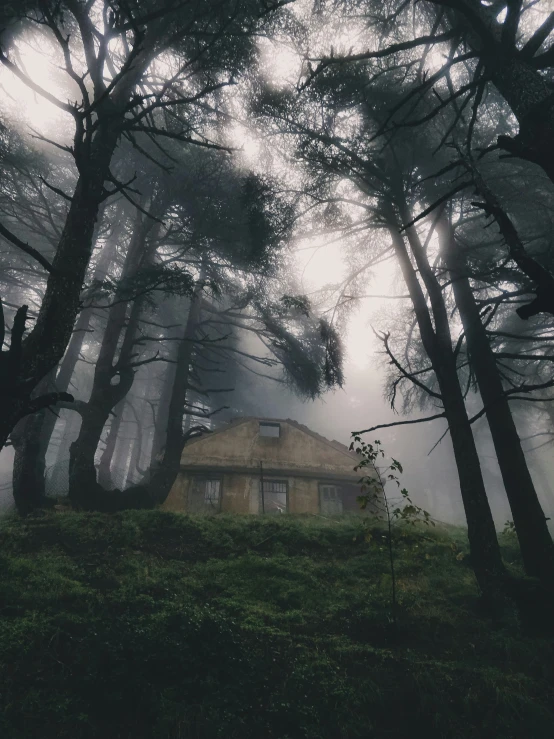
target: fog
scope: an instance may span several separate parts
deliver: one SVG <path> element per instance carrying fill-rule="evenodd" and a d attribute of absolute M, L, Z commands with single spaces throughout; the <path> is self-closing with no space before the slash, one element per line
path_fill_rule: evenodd
<path fill-rule="evenodd" d="M 329 439 L 349 445 L 352 432 L 373 426 L 422 417 L 426 413 L 412 413 L 405 416 L 393 411 L 384 396 L 385 373 L 379 347 L 370 327 L 375 317 L 375 299 L 370 304 L 358 310 L 351 318 L 346 343 L 345 381 L 343 388 L 325 393 L 322 397 L 314 400 L 302 400 L 292 391 L 277 383 L 252 375 L 248 380 L 249 405 L 247 414 L 268 418 L 296 420 Z M 450 438 L 446 436 L 435 446 L 445 431 L 446 423 L 440 420 L 419 425 L 380 429 L 367 435 L 368 440 L 380 439 L 387 453 L 402 462 L 404 470 L 401 480 L 415 502 L 429 512 L 437 520 L 464 526 L 465 519 Z M 480 459 L 495 521 L 500 529 L 511 516 L 490 434 L 483 423 L 476 426 Z M 539 496 L 547 516 L 554 516 L 554 497 L 550 481 L 554 477 L 551 449 L 549 444 L 527 455 Z M 72 411 L 57 411 L 60 418 L 47 461 L 47 467 L 53 469 L 58 447 L 62 438 L 67 448 L 78 434 L 78 420 Z M 13 509 L 12 484 L 13 449 L 9 446 L 0 453 L 0 505 L 3 512 Z M 304 271 L 304 277 L 312 285 L 326 276 L 326 269 L 319 270 L 317 260 Z M 52 488 L 52 493 L 65 493 L 66 477 Z M 125 432 L 132 437 L 136 428 L 131 421 Z M 74 384 L 82 386 L 85 378 L 81 376 Z M 140 394 L 143 383 L 138 380 L 136 392 Z M 213 428 L 221 425 L 216 416 L 213 420 Z M 144 425 L 148 427 L 149 419 L 144 419 Z M 124 475 L 124 471 L 118 470 L 114 473 Z M 478 405 L 477 397 L 472 401 Z"/>
<path fill-rule="evenodd" d="M 263 286 L 259 304 L 271 297 L 275 306 L 283 295 L 309 296 L 313 310 L 307 318 L 300 312 L 286 317 L 289 345 L 300 335 L 312 336 L 317 317 L 328 318 L 344 343 L 343 387 L 319 388 L 314 399 L 306 399 L 267 357 L 274 341 L 266 322 L 260 338 L 252 338 L 245 329 L 243 312 L 239 332 L 218 360 L 240 399 L 238 413 L 268 418 L 294 419 L 328 438 L 348 445 L 353 431 L 427 417 L 440 404 L 413 400 L 403 406 L 401 391 L 392 409 L 390 399 L 390 363 L 374 330 L 400 334 L 413 312 L 409 300 L 390 300 L 406 291 L 398 265 L 389 259 L 367 269 L 358 269 L 365 249 L 373 257 L 383 236 L 376 226 L 360 237 L 355 227 L 361 201 L 351 178 L 343 177 L 331 187 L 326 181 L 328 203 L 341 202 L 339 214 L 325 215 L 336 230 L 327 245 L 319 232 L 324 211 L 320 209 L 311 219 L 305 215 L 314 204 L 307 198 L 300 204 L 305 211 L 288 232 L 281 270 Z M 425 423 L 393 426 L 369 432 L 366 439 L 381 439 L 386 453 L 403 464 L 402 482 L 417 503 L 438 520 L 463 524 L 465 519 L 452 445 L 445 418 Z M 232 181 L 253 174 L 283 178 L 291 192 L 330 174 L 311 151 L 305 169 L 295 163 L 289 139 L 278 140 L 275 132 L 251 125 L 245 111 L 247 87 L 221 96 L 225 124 L 215 117 L 200 125 L 203 145 L 215 131 L 223 147 L 230 143 L 234 148 L 219 178 L 231 182 L 220 196 L 222 204 L 237 188 Z M 115 487 L 137 483 L 154 455 L 156 412 L 160 412 L 166 363 L 175 362 L 170 349 L 176 335 L 157 334 L 155 347 L 140 355 L 131 392 L 120 401 L 121 424 L 111 470 Z M 60 185 L 49 196 L 71 186 L 76 176 L 64 149 L 71 140 L 71 118 L 4 67 L 0 71 L 0 85 L 6 99 L 2 114 L 30 149 L 42 155 L 41 169 Z M 134 183 L 133 170 L 139 184 L 122 211 L 108 209 L 97 225 L 96 245 L 87 279 L 88 286 L 112 237 L 114 256 L 104 275 L 115 282 L 124 275 L 125 254 L 133 239 L 133 219 L 155 206 L 156 191 L 162 189 L 151 163 L 128 162 L 133 148 L 127 147 L 117 164 L 122 178 Z M 80 91 L 59 69 L 60 52 L 52 41 L 45 45 L 43 35 L 24 29 L 12 55 L 28 77 L 62 101 Z M 65 405 L 46 411 L 58 416 L 46 455 L 47 493 L 66 494 L 70 445 L 79 436 L 80 416 Z M 87 342 L 83 344 L 69 388 L 79 402 L 89 402 L 109 301 L 104 295 L 104 305 L 93 305 Z M 209 244 L 225 242 L 218 229 L 198 218 L 197 192 L 184 173 L 173 205 L 161 204 L 157 225 L 165 219 L 180 236 L 194 223 Z M 486 488 L 497 527 L 512 518 L 489 430 L 482 417 L 473 427 Z M 142 322 L 184 328 L 191 294 L 182 286 L 171 295 L 169 289 L 153 297 L 154 305 L 143 306 Z M 262 41 L 261 72 L 274 89 L 286 90 L 303 66 L 294 48 L 269 49 Z M 536 438 L 523 442 L 532 476 L 546 516 L 554 516 L 553 474 L 550 445 L 534 449 Z M 211 429 L 227 422 L 234 409 L 217 410 L 224 381 L 211 398 L 203 390 L 188 392 L 189 424 L 201 417 Z M 224 266 L 219 265 L 221 282 L 229 291 L 225 311 L 235 310 L 241 292 L 254 291 L 243 271 L 231 274 L 236 264 L 214 247 L 214 261 L 228 259 Z M 38 310 L 45 285 L 43 275 L 36 275 L 27 282 L 7 281 L 8 307 L 28 302 L 34 312 Z M 8 445 L 0 454 L 0 507 L 4 512 L 13 507 L 12 486 L 13 448 Z M 2 216 L 19 223 L 21 236 L 39 240 L 45 252 L 51 253 L 52 239 L 43 238 L 32 219 L 8 204 Z M 154 228 L 147 237 L 162 244 L 150 264 L 177 262 L 169 226 L 165 235 Z M 186 264 L 197 283 L 207 268 L 194 233 L 180 265 Z M 528 439 L 538 430 L 549 431 L 542 414 L 525 411 L 515 416 L 521 438 Z M 334 134 L 344 140 L 357 133 L 363 125 L 361 114 L 353 113 L 334 122 Z M 483 406 L 473 378 L 469 378 L 466 402 L 471 414 Z M 111 409 L 95 459 L 98 464 L 117 414 Z M 169 56 L 157 61 L 156 74 L 171 78 L 173 59 Z M 258 351 L 274 379 L 261 377 L 251 356 Z M 64 203 L 59 213 L 50 210 L 52 236 L 60 235 Z M 441 66 L 440 56 L 434 52 L 425 60 L 430 74 Z M 239 351 L 247 354 L 246 367 L 229 369 Z M 430 231 L 425 246 L 436 259 L 437 238 Z M 451 311 L 453 343 L 461 333 L 460 320 Z M 336 43 L 355 47 L 356 34 L 350 31 Z M 343 310 L 346 285 L 354 295 L 351 309 Z M 419 349 L 409 345 L 405 356 L 416 363 Z M 292 195 L 281 186 L 279 194 L 291 208 Z M 125 224 L 126 232 L 114 236 L 116 219 Z M 45 197 L 45 190 L 38 190 L 28 198 Z M 213 304 L 225 302 L 213 292 Z M 198 166 L 212 167 L 213 158 Z M 132 444 L 139 434 L 139 451 Z M 242 225 L 229 225 L 239 234 Z M 114 340 L 122 352 L 123 339 Z M 301 3 L 298 18 L 308 6 Z"/>
<path fill-rule="evenodd" d="M 84 739 L 89 737 L 289 739 L 422 736 L 431 739 L 553 737 L 554 496 L 554 0 L 0 0 L 0 556 L 0 724 L 3 736 Z"/>

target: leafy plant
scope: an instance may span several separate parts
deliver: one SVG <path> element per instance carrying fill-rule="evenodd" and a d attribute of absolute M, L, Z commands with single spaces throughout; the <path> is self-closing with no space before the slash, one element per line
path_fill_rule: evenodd
<path fill-rule="evenodd" d="M 196 517 L 162 511 L 128 511 L 112 515 L 67 512 L 21 519 L 10 515 L 0 518 L 0 736 L 6 739 L 37 736 L 43 739 L 260 739 L 350 739 L 419 736 L 429 739 L 552 738 L 554 695 L 554 641 L 510 623 L 500 629 L 476 611 L 477 585 L 454 555 L 468 543 L 465 529 L 438 524 L 432 531 L 410 526 L 396 541 L 399 603 L 402 607 L 402 624 L 411 638 L 391 651 L 386 619 L 390 612 L 390 579 L 386 546 L 366 546 L 364 517 L 344 515 L 334 520 L 302 514 L 276 517 L 230 515 Z M 503 551 L 520 568 L 520 549 L 502 540 Z"/>
<path fill-rule="evenodd" d="M 514 536 L 516 535 L 516 531 L 514 522 L 510 520 L 507 520 L 504 525 L 504 530 L 503 528 L 502 534 L 506 536 Z"/>
<path fill-rule="evenodd" d="M 396 577 L 392 528 L 394 522 L 400 521 L 407 524 L 414 525 L 418 523 L 435 526 L 428 512 L 419 507 L 412 501 L 406 488 L 400 489 L 401 498 L 399 504 L 393 507 L 392 500 L 386 495 L 385 486 L 387 482 L 393 482 L 400 488 L 400 481 L 398 475 L 403 473 L 403 468 L 400 462 L 392 457 L 390 466 L 383 468 L 379 468 L 376 463 L 380 457 L 384 459 L 385 455 L 380 440 L 375 440 L 373 444 L 363 441 L 359 434 L 353 433 L 350 450 L 361 456 L 359 464 L 355 467 L 355 471 L 363 470 L 365 474 L 359 480 L 362 494 L 356 498 L 362 510 L 366 510 L 371 503 L 374 517 L 379 518 L 385 517 L 388 529 L 388 535 L 387 539 L 391 578 L 391 621 L 394 634 L 397 628 L 397 606 Z"/>
<path fill-rule="evenodd" d="M 310 317 L 311 305 L 307 296 L 303 295 L 291 295 L 285 294 L 280 299 L 283 306 L 287 311 L 297 311 L 306 317 Z"/>

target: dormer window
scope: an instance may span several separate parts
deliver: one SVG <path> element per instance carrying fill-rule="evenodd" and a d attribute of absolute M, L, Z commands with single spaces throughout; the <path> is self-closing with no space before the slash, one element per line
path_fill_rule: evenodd
<path fill-rule="evenodd" d="M 280 438 L 280 423 L 260 422 L 259 427 L 259 432 L 260 436 L 265 437 Z"/>

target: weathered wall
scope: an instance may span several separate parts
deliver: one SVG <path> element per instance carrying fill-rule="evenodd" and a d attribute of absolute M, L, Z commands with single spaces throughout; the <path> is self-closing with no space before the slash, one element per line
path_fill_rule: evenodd
<path fill-rule="evenodd" d="M 319 493 L 318 480 L 306 478 L 289 478 L 289 513 L 310 513 L 315 514 L 319 513 Z"/>
<path fill-rule="evenodd" d="M 320 474 L 327 473 L 354 476 L 353 469 L 355 461 L 351 455 L 336 448 L 329 443 L 321 440 L 284 421 L 280 421 L 281 433 L 279 438 L 262 437 L 259 433 L 259 420 L 254 419 L 232 425 L 223 431 L 204 437 L 185 446 L 180 463 L 188 467 L 236 467 L 258 469 L 261 461 L 264 467 L 273 469 L 314 471 Z"/>
<path fill-rule="evenodd" d="M 191 478 L 179 472 L 168 496 L 162 506 L 162 509 L 177 512 L 186 512 L 187 508 L 188 494 L 189 487 L 191 483 Z"/>
<path fill-rule="evenodd" d="M 223 512 L 236 513 L 250 513 L 251 480 L 248 476 L 237 474 L 224 474 L 222 484 L 222 502 L 221 509 Z"/>
<path fill-rule="evenodd" d="M 259 498 L 260 480 L 259 476 L 240 474 L 224 474 L 222 478 L 222 489 L 221 508 L 222 512 L 246 514 L 259 514 Z M 281 477 L 288 482 L 288 512 L 293 513 L 319 513 L 319 493 L 318 480 L 301 477 Z M 188 496 L 193 477 L 182 471 L 178 476 L 162 509 L 178 512 L 188 512 Z"/>
<path fill-rule="evenodd" d="M 251 489 L 258 484 L 258 480 L 246 475 L 224 474 L 222 478 L 222 489 L 221 508 L 222 512 L 245 513 L 257 513 L 257 510 L 251 510 Z M 177 477 L 168 497 L 162 506 L 162 509 L 179 512 L 187 512 L 189 505 L 189 492 L 193 483 L 193 476 L 181 471 Z"/>
<path fill-rule="evenodd" d="M 354 472 L 356 457 L 332 443 L 289 421 L 280 420 L 280 436 L 276 438 L 260 436 L 260 419 L 246 419 L 185 445 L 181 460 L 182 469 L 163 507 L 167 510 L 184 511 L 189 510 L 189 493 L 195 475 L 220 478 L 222 482 L 221 511 L 226 512 L 256 514 L 260 512 L 259 492 L 261 475 L 266 479 L 287 481 L 288 487 L 288 512 L 318 514 L 320 510 L 319 483 L 337 483 L 343 488 L 343 510 L 360 511 L 355 499 L 359 492 L 359 473 Z"/>

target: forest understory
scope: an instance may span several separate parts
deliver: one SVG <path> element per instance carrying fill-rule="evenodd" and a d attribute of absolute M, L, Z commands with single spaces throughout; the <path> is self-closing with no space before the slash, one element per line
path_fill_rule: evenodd
<path fill-rule="evenodd" d="M 363 739 L 391 737 L 550 739 L 554 722 L 554 645 L 551 638 L 529 632 L 514 613 L 497 622 L 482 612 L 475 578 L 469 566 L 466 531 L 452 527 L 399 528 L 394 532 L 398 585 L 398 631 L 395 637 L 390 628 L 391 588 L 385 530 L 354 517 L 331 520 L 312 517 L 246 518 L 238 516 L 194 517 L 163 512 L 145 511 L 116 514 L 51 513 L 26 519 L 4 518 L 0 530 L 0 692 L 4 709 L 0 718 L 0 733 L 6 739 L 29 737 L 85 739 L 208 739 L 241 737 L 255 739 Z M 501 535 L 502 556 L 511 571 L 522 573 L 516 543 L 511 535 Z"/>

